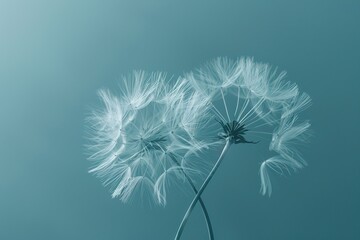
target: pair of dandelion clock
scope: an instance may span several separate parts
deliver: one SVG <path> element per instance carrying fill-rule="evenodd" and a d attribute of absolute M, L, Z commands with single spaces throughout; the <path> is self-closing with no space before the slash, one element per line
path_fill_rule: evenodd
<path fill-rule="evenodd" d="M 167 188 L 170 182 L 187 182 L 189 188 L 195 195 L 185 214 L 174 239 L 179 239 L 194 208 L 199 201 L 207 227 L 209 239 L 215 239 L 209 215 L 201 195 L 219 167 L 230 147 L 240 144 L 255 144 L 260 140 L 269 144 L 268 149 L 272 157 L 261 160 L 260 171 L 260 193 L 271 195 L 272 189 L 269 172 L 283 174 L 303 168 L 306 164 L 297 147 L 298 143 L 306 141 L 309 134 L 310 122 L 301 120 L 299 114 L 310 105 L 312 99 L 305 93 L 301 93 L 297 85 L 285 80 L 285 72 L 278 73 L 267 64 L 256 62 L 251 58 L 240 58 L 234 61 L 226 58 L 217 58 L 194 71 L 183 75 L 175 81 L 168 79 L 166 75 L 158 72 L 150 73 L 137 71 L 123 78 L 120 84 L 120 93 L 116 96 L 106 89 L 98 92 L 104 106 L 91 112 L 87 119 L 89 142 L 87 146 L 89 157 L 93 164 L 89 172 L 101 179 L 103 183 L 111 189 L 112 197 L 116 197 L 125 202 L 132 198 L 150 198 L 161 205 L 165 205 Z M 210 170 L 205 172 L 206 177 L 199 189 L 195 183 L 195 178 L 205 175 L 201 156 L 204 152 L 219 148 L 220 145 L 222 150 Z"/>

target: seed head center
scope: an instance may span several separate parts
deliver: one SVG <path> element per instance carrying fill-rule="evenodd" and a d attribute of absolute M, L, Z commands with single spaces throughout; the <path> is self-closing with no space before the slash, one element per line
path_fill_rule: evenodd
<path fill-rule="evenodd" d="M 233 120 L 233 121 L 226 123 L 219 121 L 220 125 L 222 126 L 223 132 L 219 133 L 219 138 L 224 139 L 228 139 L 233 143 L 237 144 L 242 143 L 256 143 L 258 142 L 248 141 L 245 139 L 245 135 L 248 130 L 248 129 L 245 128 L 245 124 L 243 124 L 235 120 Z"/>

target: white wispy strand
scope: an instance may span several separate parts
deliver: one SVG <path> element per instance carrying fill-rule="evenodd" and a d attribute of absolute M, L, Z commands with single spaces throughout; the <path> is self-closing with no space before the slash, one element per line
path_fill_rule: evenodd
<path fill-rule="evenodd" d="M 238 68 L 241 69 L 241 73 L 236 83 L 244 92 L 244 96 L 254 102 L 261 98 L 265 100 L 259 107 L 255 109 L 256 113 L 266 121 L 269 123 L 274 124 L 276 117 L 275 115 L 282 110 L 284 102 L 296 97 L 299 91 L 297 85 L 285 80 L 286 72 L 284 71 L 279 73 L 268 64 L 255 62 L 252 58 L 242 58 L 238 60 Z"/>
<path fill-rule="evenodd" d="M 184 177 L 183 172 L 185 169 L 180 166 L 175 166 L 168 169 L 161 174 L 158 178 L 154 186 L 154 189 L 155 195 L 158 201 L 165 205 L 167 201 L 166 196 L 167 188 L 171 186 L 175 186 L 180 187 L 179 185 L 185 181 Z"/>
<path fill-rule="evenodd" d="M 188 99 L 184 101 L 183 105 L 187 107 L 183 110 L 182 116 L 181 114 L 180 119 L 180 125 L 189 135 L 190 136 L 194 136 L 196 131 L 200 128 L 200 124 L 205 124 L 208 119 L 208 115 L 210 106 L 210 99 L 205 97 L 198 92 L 194 92 Z M 205 120 L 200 122 L 200 121 L 197 119 L 202 119 Z"/>
<path fill-rule="evenodd" d="M 237 85 L 243 86 L 256 96 L 275 102 L 281 101 L 295 97 L 298 93 L 298 89 L 296 85 L 292 83 L 284 81 L 287 72 L 282 71 L 278 75 L 276 69 L 274 71 L 271 66 L 267 64 L 254 62 L 253 58 L 242 58 L 238 60 L 238 69 L 241 69 L 241 74 L 237 81 Z"/>
<path fill-rule="evenodd" d="M 311 100 L 310 96 L 306 93 L 301 93 L 303 94 L 298 95 L 295 97 L 290 101 L 285 103 L 284 109 L 281 118 L 286 118 L 295 114 L 298 114 L 303 111 L 307 109 L 310 105 L 311 104 Z"/>
<path fill-rule="evenodd" d="M 268 171 L 270 169 L 281 175 L 286 171 L 290 175 L 290 170 L 295 171 L 302 168 L 307 165 L 306 161 L 303 158 L 297 149 L 297 145 L 302 142 L 306 140 L 306 136 L 308 132 L 311 124 L 307 121 L 295 125 L 298 118 L 294 117 L 292 118 L 283 118 L 278 128 L 274 131 L 272 139 L 270 145 L 269 149 L 276 152 L 281 155 L 269 159 L 265 161 L 261 164 L 260 170 L 261 186 L 260 191 L 264 196 L 267 192 L 270 197 L 272 190 L 269 174 Z"/>
<path fill-rule="evenodd" d="M 219 89 L 223 89 L 224 90 L 231 86 L 238 77 L 240 73 L 239 68 L 238 70 L 237 62 L 227 58 L 221 58 L 219 57 L 214 60 L 207 63 L 201 68 L 199 68 L 194 72 L 187 73 L 184 77 L 190 81 L 193 87 L 199 91 L 204 93 L 210 96 L 215 95 L 215 97 L 221 97 Z"/>
<path fill-rule="evenodd" d="M 185 79 L 181 78 L 179 78 L 174 82 L 170 82 L 164 83 L 160 89 L 158 91 L 159 95 L 157 101 L 160 103 L 165 104 L 167 105 L 169 109 L 176 107 L 178 102 L 184 99 L 189 92 L 191 87 L 190 86 L 189 82 Z"/>
<path fill-rule="evenodd" d="M 122 92 L 122 97 L 127 107 L 133 110 L 139 110 L 142 108 L 147 106 L 155 98 L 157 93 L 158 87 L 162 85 L 162 81 L 165 79 L 166 75 L 163 73 L 157 72 L 159 73 L 147 73 L 143 71 L 135 71 L 131 74 L 123 77 L 121 90 Z"/>
<path fill-rule="evenodd" d="M 294 169 L 298 166 L 293 162 L 283 158 L 283 157 L 279 156 L 275 156 L 270 158 L 263 162 L 262 163 L 260 167 L 260 172 L 261 186 L 260 191 L 262 195 L 268 194 L 268 196 L 271 196 L 272 191 L 272 187 L 270 179 L 269 172 L 270 169 L 278 174 L 282 175 L 286 173 L 290 175 L 290 169 Z"/>
<path fill-rule="evenodd" d="M 116 155 L 122 152 L 127 141 L 121 131 L 126 113 L 126 109 L 122 109 L 119 99 L 113 96 L 106 90 L 100 90 L 98 94 L 102 101 L 105 107 L 105 109 L 101 111 L 93 111 L 91 115 L 87 119 L 90 126 L 90 133 L 89 139 L 92 143 L 87 145 L 88 149 L 93 153 L 88 157 L 91 160 L 103 159 L 102 163 L 95 167 L 89 172 L 100 170 L 108 166 L 116 157 Z"/>
<path fill-rule="evenodd" d="M 290 117 L 288 118 L 283 118 L 280 123 L 279 127 L 274 131 L 272 139 L 270 145 L 269 149 L 278 153 L 284 158 L 289 161 L 292 162 L 294 167 L 293 170 L 296 170 L 297 168 L 301 168 L 307 164 L 296 148 L 296 145 L 304 141 L 309 129 L 311 125 L 308 121 L 303 122 L 296 125 L 297 117 Z"/>

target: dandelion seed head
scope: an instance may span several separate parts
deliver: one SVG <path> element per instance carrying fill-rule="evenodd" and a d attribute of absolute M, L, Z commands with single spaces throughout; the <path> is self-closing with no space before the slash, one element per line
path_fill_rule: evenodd
<path fill-rule="evenodd" d="M 90 153 L 88 158 L 94 162 L 90 171 L 102 180 L 105 186 L 109 187 L 113 196 L 125 202 L 129 201 L 135 195 L 147 192 L 154 201 L 162 205 L 166 205 L 166 191 L 167 187 L 174 177 L 181 179 L 181 173 L 193 174 L 198 171 L 190 169 L 191 165 L 185 166 L 183 160 L 187 156 L 194 156 L 208 145 L 194 136 L 206 120 L 206 113 L 209 102 L 194 91 L 186 80 L 180 78 L 174 83 L 169 84 L 164 73 L 147 73 L 140 71 L 131 74 L 124 78 L 120 85 L 120 96 L 115 96 L 107 90 L 100 90 L 99 95 L 104 107 L 92 112 L 89 118 L 89 140 L 88 149 Z"/>
<path fill-rule="evenodd" d="M 213 132 L 217 132 L 218 137 L 224 141 L 229 139 L 233 143 L 256 143 L 263 140 L 269 144 L 269 154 L 274 153 L 279 155 L 270 158 L 262 163 L 260 168 L 261 186 L 261 193 L 270 195 L 272 190 L 269 171 L 274 171 L 281 174 L 290 170 L 295 171 L 307 165 L 296 146 L 306 139 L 310 125 L 308 121 L 300 122 L 298 114 L 310 105 L 311 99 L 306 93 L 301 93 L 296 84 L 286 80 L 286 71 L 279 71 L 268 64 L 254 61 L 253 58 L 240 58 L 234 61 L 224 58 L 217 58 L 185 76 L 199 92 L 211 99 L 212 118 L 219 124 L 213 124 Z"/>

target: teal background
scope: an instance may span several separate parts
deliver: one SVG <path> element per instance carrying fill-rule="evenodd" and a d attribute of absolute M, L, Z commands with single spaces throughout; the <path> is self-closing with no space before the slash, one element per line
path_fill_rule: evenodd
<path fill-rule="evenodd" d="M 360 239 L 360 176 L 359 139 L 360 101 L 359 97 L 360 75 L 360 1 L 271 0 L 223 1 L 208 0 L 196 1 L 154 0 L 92 1 L 0 0 L 0 239 L 102 239 L 107 240 L 172 239 L 185 210 L 191 199 L 191 193 L 171 191 L 166 208 L 134 204 L 124 204 L 114 199 L 95 177 L 87 173 L 89 164 L 84 153 L 84 118 L 90 107 L 98 103 L 96 92 L 101 87 L 116 88 L 121 75 L 134 69 L 161 70 L 175 75 L 188 71 L 217 56 L 254 56 L 256 60 L 268 62 L 288 72 L 288 78 L 296 83 L 313 98 L 313 105 L 303 116 L 312 120 L 314 135 L 311 144 L 304 148 L 303 154 L 309 163 L 307 168 L 289 177 L 273 177 L 274 190 L 272 198 L 260 196 L 259 161 L 254 161 L 251 151 L 245 145 L 232 149 L 203 196 L 212 217 L 216 239 Z M 185 232 L 184 239 L 206 239 L 205 227 L 198 208 L 193 215 Z"/>

